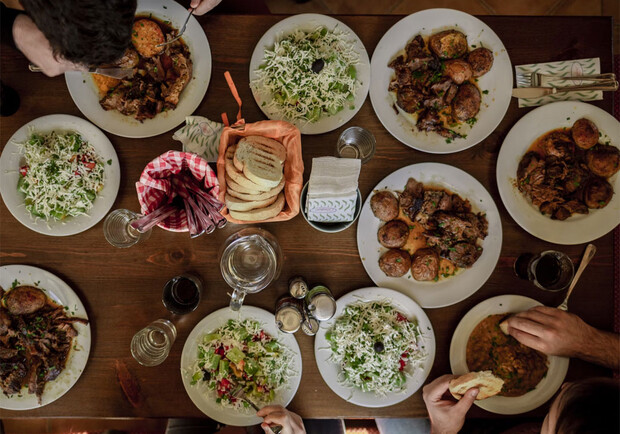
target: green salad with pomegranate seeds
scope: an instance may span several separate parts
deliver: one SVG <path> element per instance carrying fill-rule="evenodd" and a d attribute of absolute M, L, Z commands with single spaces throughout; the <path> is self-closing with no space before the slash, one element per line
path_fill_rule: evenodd
<path fill-rule="evenodd" d="M 248 319 L 241 321 L 231 319 L 223 326 L 204 336 L 198 347 L 197 359 L 190 370 L 191 385 L 205 384 L 217 403 L 223 406 L 237 409 L 249 408 L 249 404 L 234 397 L 233 394 L 237 388 L 242 387 L 247 397 L 260 406 L 268 405 L 273 400 L 278 390 L 285 386 L 288 378 L 291 374 L 292 352 L 264 331 L 259 322 Z"/>

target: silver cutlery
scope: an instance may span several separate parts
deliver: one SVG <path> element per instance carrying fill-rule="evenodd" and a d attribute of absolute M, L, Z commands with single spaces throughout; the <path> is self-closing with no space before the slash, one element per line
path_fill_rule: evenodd
<path fill-rule="evenodd" d="M 186 28 L 188 22 L 191 17 L 194 10 L 194 8 L 189 8 L 189 13 L 183 25 L 174 38 L 170 40 L 160 44 L 156 45 L 158 47 L 162 47 L 166 45 L 168 45 L 174 42 L 180 38 L 183 34 Z"/>
<path fill-rule="evenodd" d="M 566 296 L 564 300 L 557 308 L 564 311 L 567 311 L 568 305 L 568 300 L 574 288 L 582 273 L 591 260 L 594 256 L 596 252 L 596 247 L 592 244 L 588 244 L 584 253 L 581 261 L 577 271 L 568 289 Z"/>
<path fill-rule="evenodd" d="M 248 403 L 255 411 L 259 411 L 260 409 L 253 401 L 249 399 L 245 393 L 243 386 L 239 385 L 232 393 L 232 396 L 236 398 L 244 401 Z M 282 430 L 282 426 L 278 425 L 272 425 L 270 427 L 274 434 L 279 434 Z"/>
<path fill-rule="evenodd" d="M 608 81 L 596 84 L 578 86 L 556 87 L 530 87 L 514 88 L 512 91 L 512 96 L 518 98 L 524 98 L 524 99 L 541 97 L 554 94 L 578 91 L 614 91 L 618 90 L 618 81 Z"/>
<path fill-rule="evenodd" d="M 118 79 L 121 79 L 133 76 L 134 70 L 131 68 L 107 68 L 93 67 L 89 67 L 88 72 L 102 75 Z M 27 68 L 32 72 L 42 72 L 41 68 L 31 63 Z"/>
<path fill-rule="evenodd" d="M 516 74 L 516 81 L 518 86 L 525 87 L 545 87 L 552 83 L 571 80 L 594 83 L 610 80 L 615 80 L 616 78 L 615 74 L 611 73 L 589 75 L 577 76 L 557 76 L 535 72 L 520 74 Z"/>

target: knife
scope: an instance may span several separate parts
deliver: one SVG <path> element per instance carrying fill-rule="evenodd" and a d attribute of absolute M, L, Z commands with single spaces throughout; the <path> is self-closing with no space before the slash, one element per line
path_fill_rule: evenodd
<path fill-rule="evenodd" d="M 88 72 L 102 75 L 118 79 L 121 79 L 133 76 L 133 68 L 109 68 L 89 67 Z M 41 68 L 31 63 L 27 68 L 32 72 L 42 72 Z"/>
<path fill-rule="evenodd" d="M 578 91 L 592 91 L 596 90 L 605 91 L 614 91 L 618 90 L 618 81 L 609 81 L 591 85 L 572 86 L 564 87 L 537 87 L 515 88 L 511 91 L 513 97 L 526 99 L 531 98 L 536 98 L 559 93 Z"/>

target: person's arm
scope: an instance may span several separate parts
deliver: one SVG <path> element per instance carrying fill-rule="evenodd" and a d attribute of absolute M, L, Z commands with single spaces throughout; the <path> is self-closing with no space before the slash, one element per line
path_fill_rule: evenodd
<path fill-rule="evenodd" d="M 445 375 L 440 377 L 423 387 L 423 399 L 426 405 L 431 424 L 431 434 L 456 434 L 463 427 L 466 415 L 473 403 L 478 393 L 478 388 L 469 389 L 464 396 L 458 401 L 451 399 L 445 399 L 444 396 L 448 392 L 450 380 L 457 376 L 452 375 Z"/>
<path fill-rule="evenodd" d="M 19 0 L 0 0 L 0 3 L 4 4 L 6 7 L 10 9 L 21 10 L 23 11 L 24 9 Z"/>
<path fill-rule="evenodd" d="M 306 432 L 303 422 L 300 416 L 278 405 L 272 405 L 261 408 L 256 415 L 264 419 L 261 425 L 266 434 L 271 434 L 274 432 L 270 429 L 270 425 L 279 425 L 282 427 L 281 434 L 305 434 Z"/>
<path fill-rule="evenodd" d="M 617 371 L 620 367 L 620 335 L 600 330 L 588 325 L 576 315 L 555 308 L 539 306 L 517 314 L 507 320 L 509 334 L 523 344 L 546 354 L 568 357 L 574 357 L 610 368 Z"/>
<path fill-rule="evenodd" d="M 211 10 L 217 6 L 222 0 L 191 0 L 190 7 L 194 8 L 193 14 L 198 16 L 203 15 Z"/>

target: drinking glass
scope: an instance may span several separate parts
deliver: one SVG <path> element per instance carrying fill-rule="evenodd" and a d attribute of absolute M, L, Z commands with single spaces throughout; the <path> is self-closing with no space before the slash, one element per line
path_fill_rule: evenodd
<path fill-rule="evenodd" d="M 122 248 L 127 248 L 136 244 L 149 238 L 151 234 L 151 230 L 144 232 L 140 232 L 131 226 L 131 222 L 142 216 L 127 209 L 118 209 L 109 213 L 104 221 L 103 230 L 106 240 L 115 247 Z"/>
<path fill-rule="evenodd" d="M 343 158 L 354 158 L 361 159 L 363 164 L 369 161 L 374 156 L 376 145 L 376 141 L 374 135 L 366 129 L 355 126 L 347 129 L 341 134 L 338 140 L 336 150 L 336 156 Z"/>
<path fill-rule="evenodd" d="M 131 353 L 135 360 L 142 365 L 150 367 L 159 365 L 166 359 L 175 340 L 177 333 L 176 328 L 173 323 L 165 319 L 158 319 L 136 333 L 133 337 L 131 343 Z"/>
<path fill-rule="evenodd" d="M 191 312 L 195 310 L 199 304 L 203 287 L 201 280 L 193 274 L 186 273 L 175 277 L 168 281 L 164 287 L 162 301 L 167 310 L 176 315 L 183 315 Z"/>
<path fill-rule="evenodd" d="M 279 276 L 281 267 L 282 257 L 281 249 L 275 237 L 267 231 L 259 228 L 245 228 L 231 235 L 225 242 L 220 252 L 220 267 L 223 278 L 234 291 L 231 297 L 230 305 L 231 309 L 236 311 L 241 308 L 246 294 L 259 292 L 266 287 Z"/>
<path fill-rule="evenodd" d="M 520 255 L 516 260 L 514 264 L 514 270 L 518 277 L 528 280 L 541 289 L 555 292 L 560 291 L 568 287 L 572 280 L 574 275 L 574 269 L 573 264 L 569 256 L 560 251 L 548 250 L 536 255 L 528 253 Z"/>

